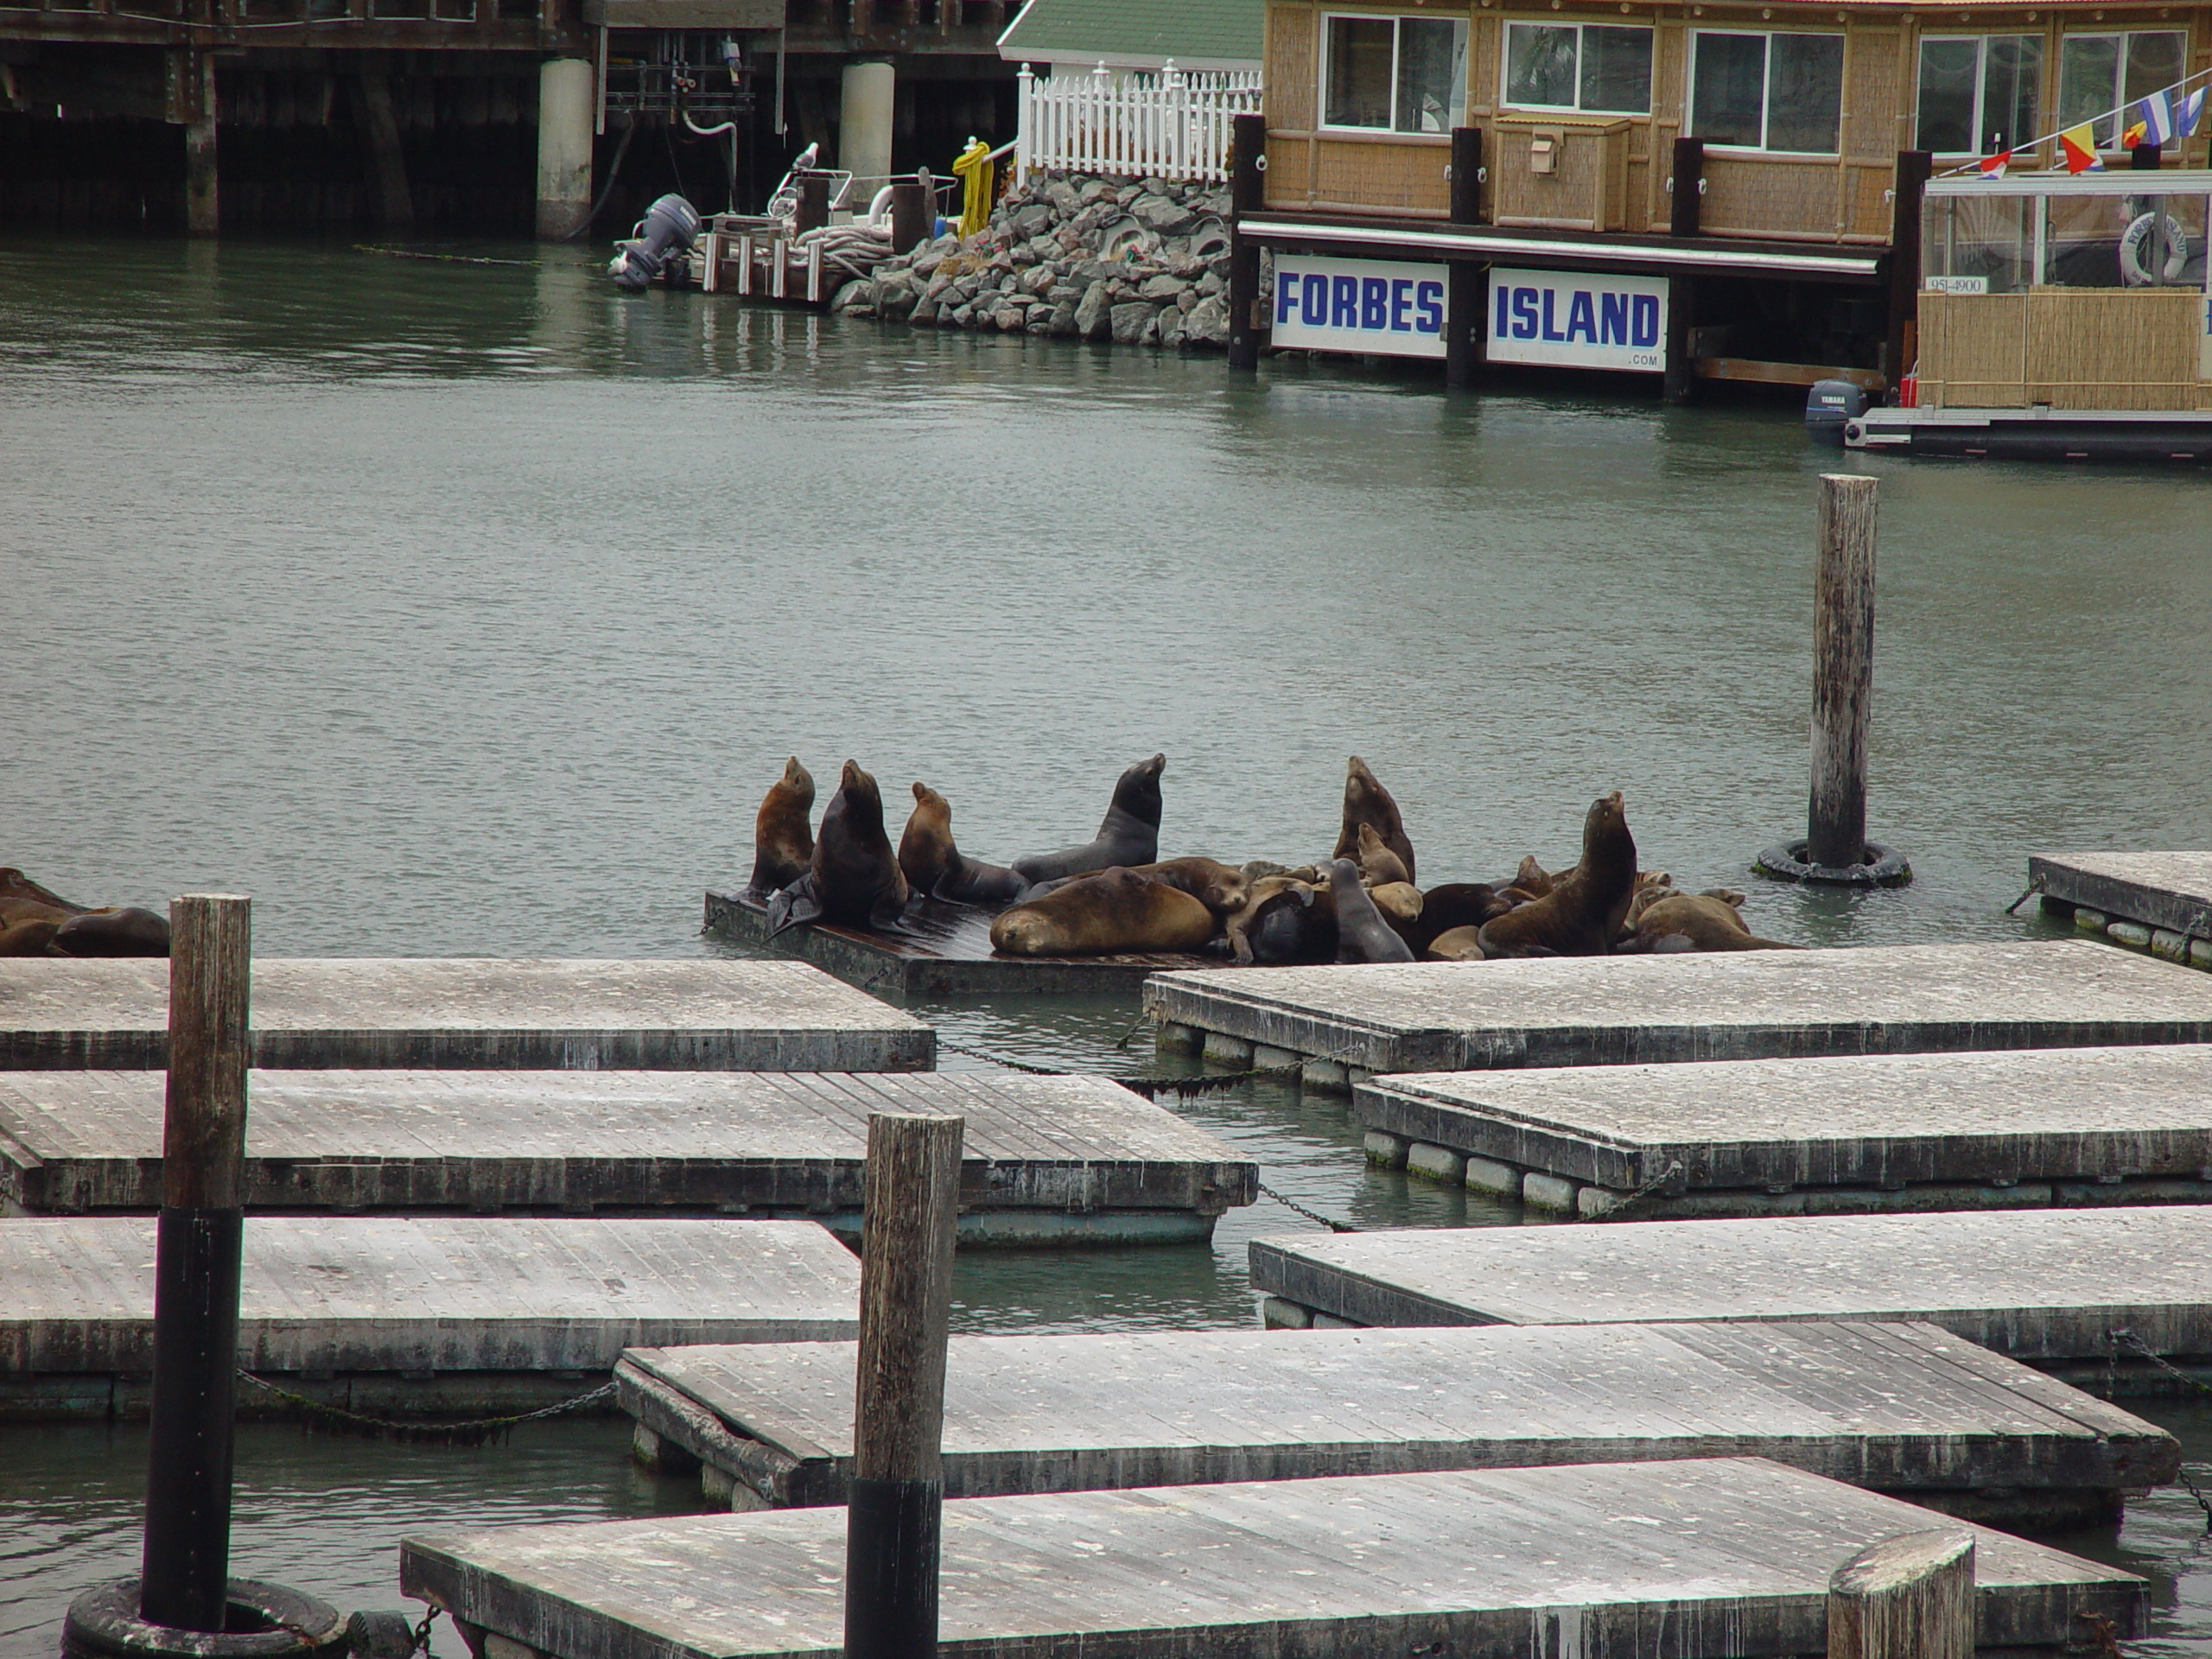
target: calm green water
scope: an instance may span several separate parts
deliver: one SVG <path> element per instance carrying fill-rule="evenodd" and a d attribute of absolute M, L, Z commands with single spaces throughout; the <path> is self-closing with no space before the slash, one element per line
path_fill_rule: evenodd
<path fill-rule="evenodd" d="M 12 732 L 0 855 L 74 897 L 141 904 L 210 887 L 253 893 L 258 946 L 270 954 L 693 955 L 702 887 L 745 874 L 753 805 L 788 752 L 826 779 L 849 753 L 898 795 L 917 777 L 949 796 L 963 849 L 994 860 L 1088 836 L 1122 765 L 1166 751 L 1166 851 L 1303 861 L 1331 843 L 1345 753 L 1363 753 L 1397 794 L 1431 882 L 1569 861 L 1588 799 L 1621 787 L 1647 867 L 1748 888 L 1759 931 L 1814 944 L 2009 937 L 2031 849 L 2212 845 L 2207 773 L 2212 481 L 2195 476 L 1885 462 L 1872 833 L 1909 852 L 1921 879 L 1906 892 L 1845 899 L 1756 887 L 1745 864 L 1803 823 L 1813 479 L 1845 461 L 1809 450 L 1787 409 L 1662 410 L 1641 397 L 1535 388 L 1446 399 L 1427 382 L 1288 363 L 1260 372 L 1055 342 L 901 332 L 683 296 L 618 296 L 585 255 L 473 248 L 518 265 L 402 260 L 320 246 L 0 242 L 0 703 Z M 571 1423 L 480 1452 L 365 1446 L 256 1428 L 241 1445 L 238 1563 L 355 1605 L 394 1605 L 392 1540 L 434 1523 L 647 1513 L 691 1497 L 632 1472 L 613 1425 Z M 47 1652 L 71 1591 L 135 1565 L 137 1430 L 0 1430 L 0 1659 Z M 1246 1322 L 1245 1240 L 1310 1224 L 1267 1202 L 1226 1219 L 1213 1249 L 963 1260 L 957 1292 L 963 1330 Z M 1366 1227 L 1517 1219 L 1364 1167 L 1342 1107 L 1258 1088 L 1184 1109 L 1258 1158 L 1270 1186 Z M 955 1041 L 1056 1064 L 1131 1070 L 1128 1002 L 968 1002 L 925 1009 Z M 2192 1549 L 2202 1512 L 2167 1493 L 2138 1506 L 2115 1549 L 2159 1580 L 2159 1655 L 2212 1643 L 2212 1574 Z M 2212 1419 L 2162 1409 L 2201 1466 L 2212 1457 Z"/>

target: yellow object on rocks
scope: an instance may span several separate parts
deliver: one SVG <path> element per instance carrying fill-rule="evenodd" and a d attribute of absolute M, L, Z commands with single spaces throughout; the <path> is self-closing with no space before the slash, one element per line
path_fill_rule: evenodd
<path fill-rule="evenodd" d="M 963 211 L 957 230 L 963 238 L 974 235 L 986 226 L 992 208 L 995 168 L 989 146 L 979 138 L 971 138 L 969 145 L 953 162 L 954 172 L 963 179 Z"/>

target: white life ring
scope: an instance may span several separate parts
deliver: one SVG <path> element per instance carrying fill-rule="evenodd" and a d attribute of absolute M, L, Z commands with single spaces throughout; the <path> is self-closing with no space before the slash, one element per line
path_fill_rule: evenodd
<path fill-rule="evenodd" d="M 2182 279 L 2189 259 L 2189 238 L 2180 222 L 2171 214 L 2164 215 L 2167 256 L 2164 263 L 2163 277 L 2154 279 L 2145 262 L 2145 252 L 2157 213 L 2145 213 L 2133 221 L 2120 238 L 2118 251 L 2123 282 L 2129 286 L 2148 286 L 2158 281 L 2171 283 Z"/>

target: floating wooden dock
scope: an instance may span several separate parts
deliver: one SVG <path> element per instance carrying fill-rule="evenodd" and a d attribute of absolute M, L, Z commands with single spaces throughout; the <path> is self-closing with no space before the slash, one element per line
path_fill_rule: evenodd
<path fill-rule="evenodd" d="M 624 1347 L 683 1343 L 849 1339 L 857 1336 L 858 1261 L 827 1231 L 803 1221 L 252 1217 L 245 1224 L 238 1363 L 296 1391 L 359 1411 L 474 1415 L 570 1397 L 602 1381 Z M 156 1222 L 150 1217 L 0 1220 L 0 1418 L 144 1414 L 151 1363 Z M 242 1383 L 241 1408 L 257 1410 L 264 1396 Z"/>
<path fill-rule="evenodd" d="M 2032 855 L 2029 861 L 2031 890 L 2044 894 L 2045 910 L 2069 914 L 2079 930 L 2180 963 L 2212 969 L 2212 852 L 2082 852 Z"/>
<path fill-rule="evenodd" d="M 1823 1650 L 1828 1575 L 1867 1543 L 1932 1524 L 1927 1510 L 1759 1459 L 1721 1459 L 1421 1474 L 970 1499 L 944 1505 L 940 1653 L 947 1659 L 1079 1653 L 1085 1659 L 1172 1659 L 1234 1653 L 1391 1659 L 1421 1651 L 1586 1659 L 1768 1659 Z M 401 1590 L 550 1659 L 822 1659 L 842 1651 L 846 1520 L 841 1509 L 811 1509 L 582 1525 L 513 1527 L 403 1540 Z M 1978 1637 L 1983 1649 L 2061 1648 L 2106 1618 L 2123 1637 L 2145 1628 L 2146 1586 L 2131 1574 L 1999 1533 L 1975 1528 Z"/>
<path fill-rule="evenodd" d="M 2180 1447 L 2165 1430 L 1930 1325 L 1810 1323 L 1355 1331 L 1218 1331 L 954 1338 L 949 1346 L 944 1465 L 949 1497 L 1732 1454 L 1761 1456 L 1986 1522 L 2047 1529 L 2116 1520 L 2125 1490 L 2171 1481 Z M 663 1468 L 698 1464 L 707 1493 L 739 1509 L 843 1504 L 851 1472 L 856 1344 L 816 1343 L 631 1350 L 617 1367 L 620 1403 L 638 1422 L 640 1455 Z"/>
<path fill-rule="evenodd" d="M 1149 976 L 1167 969 L 1220 969 L 1229 964 L 1206 957 L 1179 953 L 1128 953 L 1075 957 L 1027 957 L 997 955 L 988 936 L 995 912 L 977 906 L 933 901 L 909 925 L 912 938 L 901 939 L 833 925 L 800 925 L 780 935 L 770 948 L 791 950 L 816 965 L 872 993 L 930 997 L 958 995 L 1085 995 L 1136 991 Z M 709 889 L 706 897 L 706 927 L 734 942 L 756 947 L 768 944 L 765 902 L 741 893 Z"/>
<path fill-rule="evenodd" d="M 2182 1045 L 1549 1069 L 1532 1071 L 1398 1074 L 1373 1079 L 1355 1091 L 1354 1116 L 1368 1128 L 1370 1160 L 1553 1210 L 1602 1215 L 1637 1192 L 1633 1217 L 1768 1216 L 2212 1202 L 2212 1046 Z"/>
<path fill-rule="evenodd" d="M 1443 1071 L 1942 1051 L 2212 1041 L 2212 982 L 2158 963 L 2069 941 L 1448 963 L 1378 964 L 1256 969 L 1230 976 L 1161 973 L 1146 982 L 1145 999 L 1164 1046 L 1195 1047 L 1231 1064 L 1292 1064 L 1304 1058 L 1308 1085 L 1340 1088 L 1363 1072 Z"/>
<path fill-rule="evenodd" d="M 248 1206 L 258 1211 L 358 1211 L 723 1215 L 812 1219 L 857 1238 L 869 1113 L 887 1110 L 958 1113 L 967 1119 L 959 1222 L 963 1243 L 980 1244 L 1127 1244 L 1205 1240 L 1224 1209 L 1257 1198 L 1257 1166 L 1212 1135 L 1106 1078 L 1011 1074 L 548 1072 L 296 1071 L 252 1073 L 245 1168 Z M 160 1205 L 164 1073 L 83 1071 L 0 1073 L 0 1211 L 59 1214 L 151 1211 Z"/>
<path fill-rule="evenodd" d="M 1337 1321 L 1362 1325 L 1564 1325 L 1628 1322 L 1921 1319 L 2101 1394 L 2190 1386 L 2170 1377 L 2171 1368 L 2212 1379 L 2212 1210 L 2174 1208 L 2057 1210 L 1391 1231 L 1255 1240 L 1249 1247 L 1253 1284 L 1274 1300 L 1266 1311 L 1275 1322 Z M 2139 1341 L 2165 1363 L 2143 1357 Z"/>
<path fill-rule="evenodd" d="M 714 960 L 257 959 L 252 963 L 253 1063 L 263 1067 L 883 1071 L 928 1070 L 935 1061 L 935 1032 L 925 1023 L 798 963 Z M 167 1064 L 167 961 L 24 959 L 0 960 L 0 1069 L 158 1068 Z"/>

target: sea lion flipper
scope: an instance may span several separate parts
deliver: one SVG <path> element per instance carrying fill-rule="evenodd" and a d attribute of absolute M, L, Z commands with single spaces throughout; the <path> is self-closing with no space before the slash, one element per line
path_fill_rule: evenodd
<path fill-rule="evenodd" d="M 810 874 L 771 896 L 767 905 L 768 930 L 764 940 L 771 940 L 791 927 L 816 920 L 823 915 L 823 908 L 815 893 Z"/>

